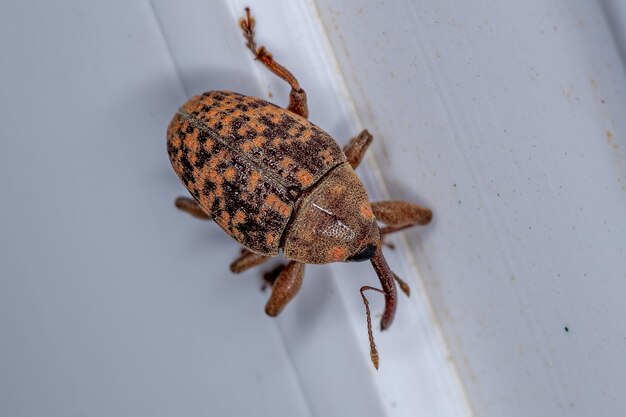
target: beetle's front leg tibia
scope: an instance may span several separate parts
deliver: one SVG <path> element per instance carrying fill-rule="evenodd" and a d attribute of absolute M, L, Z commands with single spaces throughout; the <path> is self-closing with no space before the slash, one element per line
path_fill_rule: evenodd
<path fill-rule="evenodd" d="M 424 225 L 429 223 L 432 218 L 432 210 L 419 205 L 403 201 L 383 201 L 371 203 L 372 210 L 377 220 L 387 225 L 381 229 L 381 234 L 384 235 L 405 229 L 417 225 Z"/>
<path fill-rule="evenodd" d="M 302 285 L 304 272 L 305 268 L 305 264 L 291 260 L 282 270 L 276 279 L 272 287 L 272 292 L 270 298 L 267 303 L 265 310 L 268 315 L 272 317 L 278 315 L 285 306 L 296 296 Z"/>
<path fill-rule="evenodd" d="M 300 86 L 294 75 L 284 67 L 276 62 L 273 58 L 271 53 L 263 46 L 257 48 L 256 42 L 254 36 L 255 19 L 250 15 L 250 10 L 247 6 L 245 10 L 247 16 L 240 20 L 240 26 L 243 31 L 246 41 L 246 45 L 254 55 L 256 59 L 263 63 L 269 70 L 289 84 L 291 88 L 288 110 L 305 118 L 308 118 L 308 109 L 306 92 Z"/>

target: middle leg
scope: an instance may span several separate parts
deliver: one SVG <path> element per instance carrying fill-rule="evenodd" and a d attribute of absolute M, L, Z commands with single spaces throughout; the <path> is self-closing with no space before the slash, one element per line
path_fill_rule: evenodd
<path fill-rule="evenodd" d="M 353 169 L 357 168 L 361 162 L 373 139 L 373 136 L 365 128 L 359 135 L 351 139 L 349 143 L 342 149 L 349 163 Z"/>
<path fill-rule="evenodd" d="M 196 201 L 190 198 L 186 197 L 178 197 L 175 201 L 175 206 L 179 209 L 186 212 L 194 217 L 204 220 L 211 220 L 211 218 L 200 206 Z"/>
<path fill-rule="evenodd" d="M 271 258 L 271 257 L 258 254 L 242 247 L 240 256 L 236 259 L 230 264 L 230 268 L 231 272 L 236 273 L 241 273 L 251 268 L 259 265 L 265 262 Z"/>

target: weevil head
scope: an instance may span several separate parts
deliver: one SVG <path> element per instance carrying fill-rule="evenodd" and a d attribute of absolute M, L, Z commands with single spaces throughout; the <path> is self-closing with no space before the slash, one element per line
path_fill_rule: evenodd
<path fill-rule="evenodd" d="M 372 258 L 380 246 L 380 232 L 366 192 L 361 182 L 347 163 L 336 168 L 329 174 L 307 195 L 303 196 L 293 221 L 287 231 L 283 247 L 284 255 L 289 259 L 305 263 L 321 264 L 345 261 L 364 261 Z"/>

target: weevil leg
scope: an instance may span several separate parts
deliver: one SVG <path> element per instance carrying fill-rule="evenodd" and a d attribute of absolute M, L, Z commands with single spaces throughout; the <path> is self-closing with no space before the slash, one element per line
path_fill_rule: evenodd
<path fill-rule="evenodd" d="M 262 278 L 264 282 L 261 288 L 262 291 L 265 291 L 268 287 L 271 288 L 277 279 L 280 274 L 284 269 L 288 265 L 284 264 L 280 264 L 273 269 L 269 271 L 264 273 Z"/>
<path fill-rule="evenodd" d="M 384 201 L 380 202 L 375 202 L 371 203 L 371 208 L 377 220 L 387 225 L 381 229 L 382 236 L 395 232 L 418 225 L 424 225 L 429 223 L 432 218 L 432 210 L 419 205 L 403 201 Z"/>
<path fill-rule="evenodd" d="M 373 139 L 373 136 L 365 129 L 355 137 L 351 139 L 349 143 L 342 149 L 349 163 L 353 169 L 357 168 L 361 162 Z"/>
<path fill-rule="evenodd" d="M 276 279 L 272 287 L 272 292 L 264 310 L 268 315 L 273 317 L 279 314 L 284 307 L 296 296 L 302 285 L 304 272 L 305 268 L 305 264 L 291 260 L 282 270 Z"/>
<path fill-rule="evenodd" d="M 255 19 L 250 15 L 250 9 L 247 7 L 245 8 L 246 16 L 240 20 L 240 26 L 243 31 L 244 36 L 246 40 L 246 45 L 254 55 L 256 59 L 263 63 L 269 70 L 289 84 L 291 88 L 288 110 L 305 118 L 308 118 L 308 109 L 306 92 L 300 86 L 297 80 L 291 72 L 274 60 L 271 53 L 263 46 L 257 48 L 256 42 L 254 36 Z"/>
<path fill-rule="evenodd" d="M 203 210 L 196 201 L 190 198 L 184 197 L 178 197 L 175 201 L 175 206 L 179 209 L 186 212 L 194 217 L 204 220 L 211 220 L 210 216 L 206 213 Z"/>
<path fill-rule="evenodd" d="M 245 248 L 242 248 L 240 256 L 230 264 L 230 268 L 231 272 L 236 273 L 240 273 L 245 271 L 251 268 L 261 264 L 271 258 L 251 251 Z"/>
<path fill-rule="evenodd" d="M 397 282 L 404 294 L 408 297 L 410 297 L 410 288 L 408 284 L 397 275 L 394 272 L 393 274 L 394 278 L 396 282 Z"/>

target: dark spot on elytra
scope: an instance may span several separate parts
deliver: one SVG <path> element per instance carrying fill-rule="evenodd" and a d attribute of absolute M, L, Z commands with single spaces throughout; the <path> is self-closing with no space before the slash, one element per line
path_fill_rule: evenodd
<path fill-rule="evenodd" d="M 222 186 L 226 196 L 230 196 L 232 198 L 225 198 L 226 202 L 227 201 L 233 200 L 233 198 L 239 190 L 239 186 L 232 182 L 228 181 L 223 181 Z"/>
<path fill-rule="evenodd" d="M 220 198 L 215 198 L 211 206 L 210 211 L 212 214 L 213 218 L 216 218 L 220 216 L 222 212 L 221 208 L 220 207 Z"/>
<path fill-rule="evenodd" d="M 206 131 L 206 130 L 202 129 L 204 130 L 200 130 L 198 136 L 198 141 L 201 143 L 199 144 L 204 144 L 207 140 L 209 137 L 209 136 Z"/>
<path fill-rule="evenodd" d="M 188 157 L 188 151 L 185 149 L 183 149 L 180 156 L 180 162 L 183 168 L 183 172 L 181 174 L 181 178 L 187 185 L 195 183 L 195 178 L 193 174 L 194 169 Z"/>
<path fill-rule="evenodd" d="M 271 230 L 278 230 L 280 225 L 284 223 L 287 220 L 281 214 L 273 210 L 267 210 L 264 215 L 264 222 L 266 229 Z"/>
<path fill-rule="evenodd" d="M 279 126 L 286 131 L 287 130 L 289 129 L 293 126 L 298 124 L 293 117 L 291 117 L 285 114 L 282 114 L 279 122 L 278 125 Z"/>
<path fill-rule="evenodd" d="M 183 181 L 188 189 L 193 187 L 191 186 L 195 183 L 195 178 L 192 173 L 187 171 L 183 171 L 180 175 L 181 180 Z"/>
<path fill-rule="evenodd" d="M 208 163 L 211 156 L 205 149 L 201 148 L 196 152 L 196 162 L 194 166 L 197 168 L 201 168 Z"/>
<path fill-rule="evenodd" d="M 290 186 L 288 187 L 287 188 L 287 194 L 288 198 L 292 201 L 296 201 L 302 193 L 300 187 L 294 186 Z"/>
<path fill-rule="evenodd" d="M 252 220 L 247 219 L 236 227 L 242 231 L 251 231 L 259 228 L 257 223 Z"/>
<path fill-rule="evenodd" d="M 263 104 L 257 100 L 253 100 L 255 101 L 248 101 L 247 106 L 252 109 L 258 109 L 258 108 L 263 106 Z"/>
<path fill-rule="evenodd" d="M 171 142 L 169 140 L 167 143 L 167 149 L 169 156 L 170 154 L 170 159 L 174 159 L 174 156 L 178 154 L 180 150 L 177 146 L 173 146 L 175 145 Z"/>
<path fill-rule="evenodd" d="M 241 128 L 244 122 L 243 118 L 239 117 L 239 118 L 234 119 L 231 124 L 231 126 L 233 130 L 235 133 L 236 135 L 237 130 Z"/>
<path fill-rule="evenodd" d="M 277 125 L 266 115 L 262 115 L 259 117 L 259 121 L 266 127 L 266 131 L 265 132 L 269 133 L 270 131 L 269 129 L 275 128 L 273 127 Z M 266 135 L 269 139 L 273 137 L 270 135 Z"/>
<path fill-rule="evenodd" d="M 269 125 L 264 133 L 264 135 L 270 138 L 278 138 L 287 139 L 288 135 L 287 132 L 288 128 L 284 125 L 271 123 L 273 124 Z"/>
<path fill-rule="evenodd" d="M 204 195 L 208 195 L 214 193 L 216 188 L 216 185 L 211 181 L 207 179 L 206 179 L 203 185 L 203 193 Z"/>

